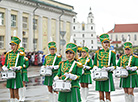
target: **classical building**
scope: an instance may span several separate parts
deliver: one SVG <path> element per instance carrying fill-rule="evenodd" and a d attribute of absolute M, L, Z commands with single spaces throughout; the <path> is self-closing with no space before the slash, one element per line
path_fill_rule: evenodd
<path fill-rule="evenodd" d="M 57 1 L 51 0 L 2 0 L 0 3 L 0 53 L 1 53 L 10 49 L 9 42 L 11 41 L 11 37 L 13 36 L 14 31 L 16 31 L 16 36 L 17 36 L 22 40 L 22 44 L 24 48 L 25 46 L 26 51 L 36 51 L 40 50 L 46 52 L 44 53 L 48 53 L 48 49 L 47 45 L 51 37 L 57 44 L 57 52 L 59 53 L 63 53 L 59 51 L 60 47 L 61 49 L 59 41 L 60 40 L 60 36 L 59 32 L 61 31 L 65 31 L 66 33 L 65 37 L 64 38 L 66 41 L 66 43 L 70 41 L 70 37 L 72 33 L 72 18 L 77 14 L 73 11 L 74 7 Z M 63 51 L 65 50 L 60 50 Z"/>
<path fill-rule="evenodd" d="M 93 21 L 94 21 L 94 17 L 92 13 L 91 9 L 90 7 L 90 12 L 88 13 L 87 22 L 88 23 L 80 23 L 77 21 L 77 17 L 75 17 L 77 16 L 73 17 L 73 22 L 72 20 L 73 24 L 72 29 L 73 34 L 73 38 L 74 42 L 75 43 L 79 46 L 86 46 L 90 49 L 95 49 L 96 51 L 97 47 L 97 38 L 95 30 L 95 25 Z"/>
<path fill-rule="evenodd" d="M 138 24 L 115 24 L 114 28 L 108 32 L 109 36 L 110 36 L 111 44 L 111 45 L 116 47 L 117 43 L 119 47 L 120 46 L 126 41 L 131 41 L 133 44 L 133 46 L 138 46 Z"/>

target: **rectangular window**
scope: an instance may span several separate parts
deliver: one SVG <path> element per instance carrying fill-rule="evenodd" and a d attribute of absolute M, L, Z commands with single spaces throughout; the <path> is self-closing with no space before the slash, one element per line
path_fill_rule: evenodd
<path fill-rule="evenodd" d="M 24 48 L 27 49 L 27 38 L 23 38 L 23 42 L 22 43 Z"/>
<path fill-rule="evenodd" d="M 27 17 L 23 17 L 23 29 L 27 29 L 28 19 Z"/>
<path fill-rule="evenodd" d="M 4 25 L 4 13 L 0 12 L 0 25 Z"/>
<path fill-rule="evenodd" d="M 33 19 L 33 30 L 37 30 L 37 19 Z"/>
<path fill-rule="evenodd" d="M 4 36 L 0 36 L 0 49 L 3 49 L 4 47 Z"/>
<path fill-rule="evenodd" d="M 11 27 L 16 27 L 16 15 L 11 15 Z"/>
<path fill-rule="evenodd" d="M 33 43 L 34 49 L 37 49 L 37 39 L 33 39 Z"/>
<path fill-rule="evenodd" d="M 91 40 L 91 44 L 93 44 L 93 40 Z"/>

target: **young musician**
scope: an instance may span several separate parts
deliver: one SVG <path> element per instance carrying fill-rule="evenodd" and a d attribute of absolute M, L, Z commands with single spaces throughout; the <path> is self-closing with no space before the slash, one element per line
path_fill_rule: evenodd
<path fill-rule="evenodd" d="M 135 87 L 138 87 L 138 78 L 136 70 L 138 69 L 138 56 L 133 55 L 132 49 L 132 45 L 133 46 L 131 42 L 125 42 L 124 45 L 124 50 L 125 54 L 123 54 L 120 58 L 118 63 L 117 64 L 118 67 L 121 68 L 126 68 L 128 71 L 128 77 L 124 78 L 121 78 L 120 81 L 120 87 L 124 88 L 125 98 L 125 102 L 134 102 L 134 94 L 133 92 Z"/>
<path fill-rule="evenodd" d="M 102 44 L 103 48 L 104 49 L 101 49 L 95 52 L 96 54 L 95 53 L 94 64 L 94 68 L 92 69 L 103 69 L 107 71 L 108 71 L 108 75 L 109 79 L 105 81 L 96 81 L 96 91 L 99 91 L 100 101 L 101 102 L 105 102 L 104 99 L 104 93 L 105 91 L 106 98 L 106 102 L 111 102 L 110 93 L 111 91 L 115 91 L 113 79 L 113 75 L 112 77 L 113 72 L 111 72 L 115 69 L 116 63 L 116 58 L 115 53 L 116 52 L 112 51 L 109 50 L 110 44 L 109 35 L 107 34 L 103 34 L 100 36 L 100 40 Z M 112 53 L 110 55 L 109 51 L 110 52 Z M 110 61 L 109 59 L 110 57 Z"/>
<path fill-rule="evenodd" d="M 18 91 L 18 89 L 23 87 L 22 79 L 21 74 L 21 70 L 23 67 L 23 63 L 24 53 L 18 51 L 19 44 L 21 41 L 19 38 L 14 36 L 15 37 L 12 37 L 10 45 L 11 45 L 11 48 L 12 50 L 6 53 L 6 57 L 4 66 L 1 68 L 5 71 L 12 70 L 16 72 L 16 77 L 13 79 L 7 79 L 7 88 L 9 88 L 10 92 L 10 102 L 18 102 L 19 98 Z"/>
<path fill-rule="evenodd" d="M 55 98 L 55 93 L 53 93 L 52 85 L 53 83 L 53 79 L 57 73 L 58 72 L 59 64 L 60 60 L 61 62 L 61 55 L 57 55 L 56 53 L 57 49 L 56 47 L 56 43 L 52 41 L 53 42 L 49 42 L 48 45 L 50 53 L 51 54 L 49 54 L 45 56 L 45 60 L 43 64 L 44 67 L 48 67 L 51 68 L 52 72 L 52 75 L 50 76 L 45 76 L 45 77 L 44 85 L 47 85 L 48 89 L 50 93 L 50 95 L 49 102 L 54 102 L 55 101 L 54 96 Z"/>
<path fill-rule="evenodd" d="M 66 61 L 62 61 L 59 65 L 58 73 L 57 74 L 54 79 L 55 80 L 60 80 L 58 79 L 64 80 L 66 78 L 71 81 L 71 91 L 69 92 L 59 92 L 59 94 L 58 101 L 61 102 L 81 102 L 80 90 L 78 89 L 80 88 L 79 84 L 79 80 L 82 74 L 82 64 L 78 62 L 77 62 L 74 60 L 76 55 L 77 47 L 78 46 L 73 43 L 68 43 L 66 46 L 66 56 L 67 60 Z"/>
<path fill-rule="evenodd" d="M 27 73 L 27 69 L 29 66 L 29 62 L 28 58 L 24 56 L 23 63 L 23 67 L 21 71 L 22 78 L 23 84 L 23 88 L 20 88 L 19 93 L 20 97 L 19 101 L 24 101 L 25 99 L 25 94 L 26 90 L 25 83 L 29 81 L 28 78 Z M 18 50 L 21 52 L 25 53 L 25 49 L 22 47 L 21 46 Z"/>
<path fill-rule="evenodd" d="M 88 91 L 88 84 L 92 84 L 91 75 L 91 71 L 89 71 L 93 68 L 92 61 L 89 56 L 89 52 L 88 54 L 89 50 L 87 47 L 83 47 L 82 50 L 82 55 L 80 59 L 79 58 L 79 62 L 83 64 L 83 68 L 82 75 L 80 79 L 80 83 L 82 88 L 81 91 L 82 101 L 85 102 L 87 101 Z"/>

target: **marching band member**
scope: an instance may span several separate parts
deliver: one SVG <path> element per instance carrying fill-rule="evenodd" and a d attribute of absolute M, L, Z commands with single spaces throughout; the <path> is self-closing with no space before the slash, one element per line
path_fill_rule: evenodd
<path fill-rule="evenodd" d="M 106 102 L 111 102 L 110 93 L 111 91 L 115 91 L 113 79 L 112 72 L 115 68 L 116 64 L 116 60 L 115 53 L 114 51 L 111 51 L 111 54 L 109 53 L 110 51 L 109 49 L 110 45 L 109 35 L 107 34 L 103 34 L 100 36 L 100 40 L 102 44 L 103 48 L 103 49 L 98 50 L 95 52 L 94 65 L 93 69 L 103 69 L 107 71 L 108 71 L 108 75 L 109 79 L 105 81 L 96 81 L 96 91 L 99 91 L 100 101 L 100 102 L 104 102 L 104 91 L 106 95 Z M 109 59 L 110 57 L 110 61 Z"/>
<path fill-rule="evenodd" d="M 24 56 L 23 63 L 23 67 L 21 71 L 22 78 L 23 84 L 23 88 L 20 88 L 19 91 L 19 99 L 20 97 L 19 101 L 24 101 L 25 99 L 25 94 L 26 90 L 25 83 L 29 81 L 27 75 L 27 69 L 29 66 L 29 62 L 28 58 Z M 21 46 L 18 50 L 21 52 L 25 53 L 25 49 L 22 47 Z"/>
<path fill-rule="evenodd" d="M 66 46 L 66 56 L 67 60 L 66 61 L 62 61 L 59 65 L 58 73 L 57 74 L 54 79 L 54 80 L 58 80 L 60 79 L 64 80 L 65 78 L 69 78 L 66 80 L 70 80 L 71 82 L 71 91 L 69 92 L 59 92 L 59 94 L 58 101 L 63 102 L 81 102 L 81 99 L 79 87 L 80 87 L 79 84 L 79 80 L 82 74 L 82 67 L 83 67 L 81 63 L 79 62 L 77 62 L 74 60 L 76 55 L 75 56 L 77 49 L 77 45 L 73 43 L 68 43 Z"/>
<path fill-rule="evenodd" d="M 133 55 L 132 50 L 132 46 L 133 46 L 131 42 L 125 42 L 124 45 L 124 50 L 125 54 L 121 56 L 117 64 L 118 67 L 121 68 L 126 68 L 128 71 L 128 77 L 124 78 L 121 78 L 120 81 L 120 87 L 123 87 L 124 88 L 125 96 L 125 102 L 134 102 L 134 94 L 133 92 L 135 87 L 138 87 L 138 78 L 136 70 L 138 69 L 138 56 Z"/>
<path fill-rule="evenodd" d="M 23 87 L 22 79 L 21 77 L 21 73 L 20 73 L 23 66 L 23 63 L 24 53 L 18 51 L 19 44 L 21 41 L 19 38 L 14 36 L 15 37 L 12 37 L 10 45 L 11 45 L 11 48 L 12 50 L 6 53 L 6 57 L 4 66 L 1 68 L 5 71 L 12 70 L 16 72 L 16 78 L 12 79 L 7 79 L 7 86 L 6 84 L 7 88 L 11 89 L 10 90 L 10 102 L 18 102 L 19 97 L 18 93 L 18 89 Z"/>
<path fill-rule="evenodd" d="M 52 90 L 53 79 L 56 75 L 58 71 L 59 65 L 60 60 L 61 62 L 61 55 L 56 55 L 56 49 L 57 51 L 56 44 L 54 41 L 52 41 L 48 43 L 48 47 L 49 47 L 50 54 L 49 54 L 45 56 L 45 60 L 43 64 L 44 68 L 45 66 L 51 68 L 52 72 L 52 76 L 45 76 L 44 86 L 45 85 L 49 86 L 48 87 L 49 93 L 50 91 L 50 97 L 52 98 L 49 98 L 49 102 L 54 102 L 55 100 L 54 96 L 55 97 L 56 97 L 55 93 L 52 92 L 53 88 Z"/>
<path fill-rule="evenodd" d="M 80 59 L 79 58 L 79 62 L 83 64 L 82 77 L 81 75 L 80 81 L 82 89 L 81 90 L 82 102 L 86 102 L 87 101 L 88 89 L 88 84 L 92 84 L 91 75 L 90 69 L 91 70 L 93 66 L 92 63 L 92 61 L 89 56 L 88 51 L 89 53 L 89 49 L 87 47 L 83 47 L 82 50 L 82 55 Z"/>

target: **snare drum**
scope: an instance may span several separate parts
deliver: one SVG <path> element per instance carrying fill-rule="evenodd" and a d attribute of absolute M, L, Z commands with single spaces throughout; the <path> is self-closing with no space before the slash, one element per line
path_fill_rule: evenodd
<path fill-rule="evenodd" d="M 128 77 L 128 71 L 127 70 L 123 68 L 124 69 L 116 69 L 115 72 L 115 77 L 120 78 L 124 78 Z"/>
<path fill-rule="evenodd" d="M 14 71 L 10 70 L 6 71 L 2 71 L 1 74 L 2 79 L 12 79 L 16 78 L 16 73 Z"/>
<path fill-rule="evenodd" d="M 65 92 L 70 92 L 71 90 L 71 82 L 66 80 L 57 80 L 55 81 L 54 81 L 52 86 L 54 91 Z"/>
<path fill-rule="evenodd" d="M 52 69 L 48 67 L 46 67 L 45 77 L 46 76 L 51 76 L 52 74 Z"/>
<path fill-rule="evenodd" d="M 93 80 L 98 81 L 104 81 L 108 79 L 108 72 L 105 70 L 98 70 L 94 72 L 93 75 Z"/>
<path fill-rule="evenodd" d="M 43 76 L 47 75 L 46 74 L 46 68 L 45 67 L 41 67 L 40 71 L 40 75 Z"/>

